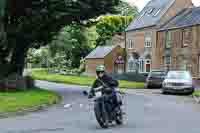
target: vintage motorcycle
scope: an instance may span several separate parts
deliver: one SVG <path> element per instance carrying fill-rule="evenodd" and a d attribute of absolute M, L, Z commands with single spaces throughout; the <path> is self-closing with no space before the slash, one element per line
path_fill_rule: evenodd
<path fill-rule="evenodd" d="M 94 111 L 96 118 L 97 121 L 102 128 L 108 128 L 111 123 L 116 122 L 117 125 L 119 125 L 123 124 L 123 117 L 125 114 L 122 109 L 123 102 L 122 100 L 125 93 L 121 91 L 116 91 L 117 95 L 118 102 L 118 106 L 114 108 L 112 108 L 112 102 L 113 102 L 111 98 L 107 94 L 103 94 L 102 91 L 105 91 L 107 89 L 112 89 L 108 87 L 107 87 L 100 86 L 100 87 L 94 89 L 95 91 L 94 102 Z M 85 91 L 84 91 L 84 95 L 87 95 L 88 97 L 89 93 Z"/>

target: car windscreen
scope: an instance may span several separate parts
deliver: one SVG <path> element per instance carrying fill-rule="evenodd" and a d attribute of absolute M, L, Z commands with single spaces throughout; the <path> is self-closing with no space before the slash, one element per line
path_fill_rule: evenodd
<path fill-rule="evenodd" d="M 185 72 L 169 72 L 167 75 L 167 79 L 178 79 L 191 80 L 191 77 L 189 73 Z"/>

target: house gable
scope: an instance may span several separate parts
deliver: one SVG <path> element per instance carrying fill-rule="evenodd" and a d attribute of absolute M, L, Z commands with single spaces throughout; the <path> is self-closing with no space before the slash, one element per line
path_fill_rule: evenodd
<path fill-rule="evenodd" d="M 151 0 L 144 8 L 140 13 L 138 17 L 130 24 L 126 30 L 127 31 L 135 30 L 147 27 L 155 26 L 160 21 L 162 17 L 175 2 L 177 0 Z"/>
<path fill-rule="evenodd" d="M 127 31 L 136 30 L 151 27 L 157 26 L 158 27 L 163 24 L 172 17 L 185 8 L 193 7 L 194 6 L 192 2 L 192 0 L 151 0 L 144 8 L 140 13 L 138 17 L 130 24 L 126 30 Z"/>

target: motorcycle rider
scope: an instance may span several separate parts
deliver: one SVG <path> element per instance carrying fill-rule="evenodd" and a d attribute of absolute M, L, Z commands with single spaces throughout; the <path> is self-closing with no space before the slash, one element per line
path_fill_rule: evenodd
<path fill-rule="evenodd" d="M 97 66 L 96 67 L 96 72 L 97 78 L 94 82 L 90 91 L 88 98 L 93 98 L 91 97 L 95 96 L 95 92 L 94 89 L 99 87 L 102 86 L 104 88 L 109 88 L 107 87 L 111 88 L 108 90 L 106 89 L 106 91 L 102 91 L 102 94 L 107 94 L 109 99 L 112 101 L 112 105 L 113 105 L 112 109 L 113 109 L 118 106 L 118 103 L 117 96 L 115 88 L 118 87 L 119 83 L 117 80 L 115 80 L 111 77 L 106 74 L 104 65 L 99 65 Z"/>

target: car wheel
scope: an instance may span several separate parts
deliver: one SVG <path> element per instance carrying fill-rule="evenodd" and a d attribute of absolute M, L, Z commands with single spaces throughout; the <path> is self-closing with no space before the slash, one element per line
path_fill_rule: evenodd
<path fill-rule="evenodd" d="M 166 94 L 168 93 L 163 89 L 161 89 L 161 94 L 167 95 Z"/>

